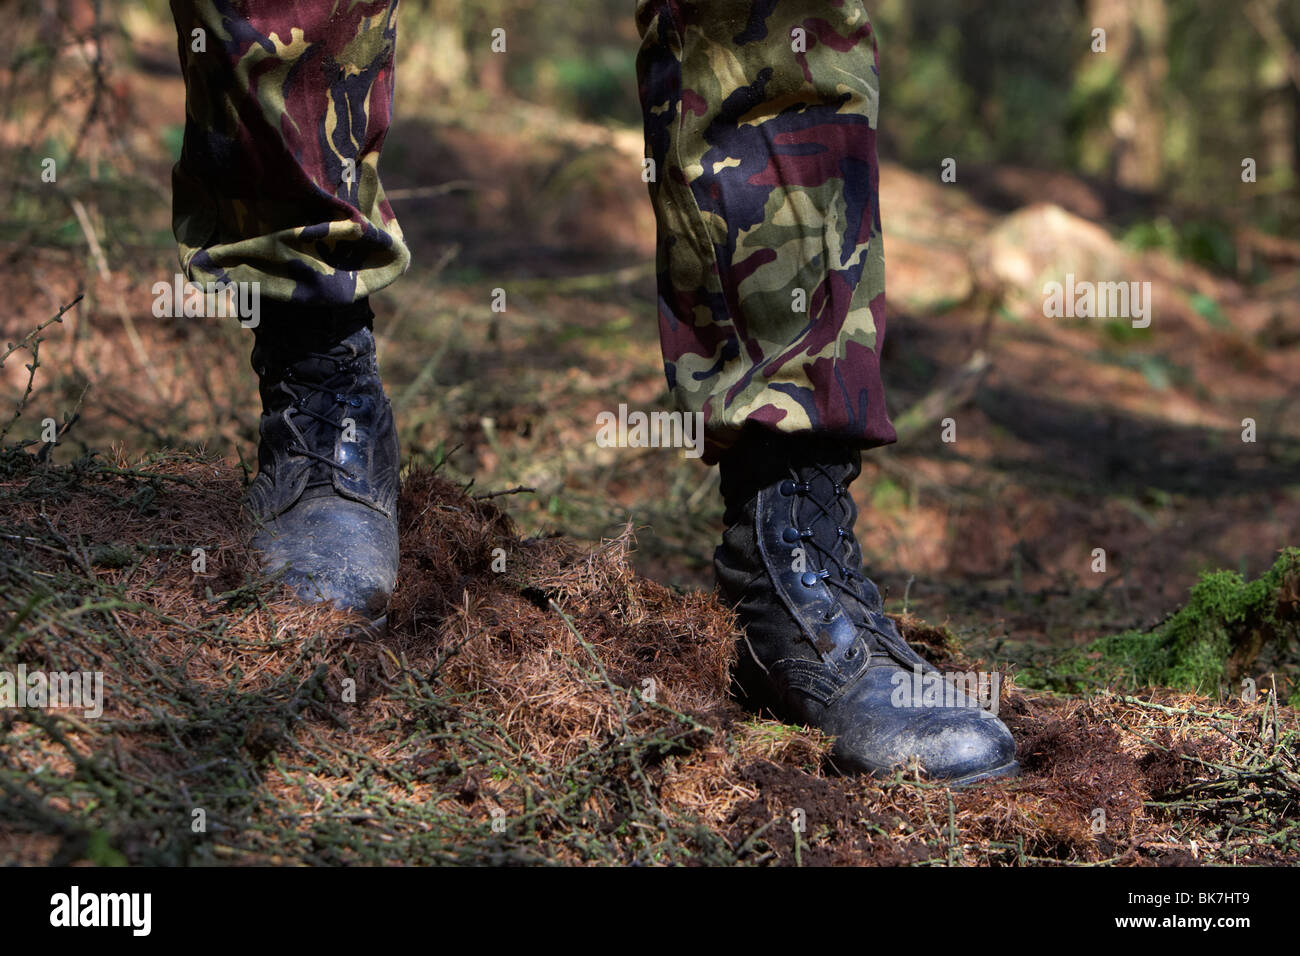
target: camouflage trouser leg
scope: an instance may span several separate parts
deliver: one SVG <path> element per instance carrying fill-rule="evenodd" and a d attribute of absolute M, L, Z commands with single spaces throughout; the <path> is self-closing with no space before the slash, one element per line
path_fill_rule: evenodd
<path fill-rule="evenodd" d="M 813 432 L 863 446 L 886 444 L 896 438 L 885 407 L 878 358 L 883 330 L 884 279 L 875 141 L 879 89 L 874 35 L 861 0 L 638 0 L 637 21 L 643 40 L 637 67 L 648 154 L 655 164 L 651 193 L 657 218 L 660 331 L 669 386 L 683 411 L 704 413 L 711 461 L 748 422 L 785 432 Z"/>
<path fill-rule="evenodd" d="M 186 124 L 182 156 L 174 171 L 174 230 L 186 274 L 195 282 L 259 282 L 262 298 L 311 305 L 347 305 L 390 283 L 406 269 L 410 256 L 379 181 L 376 165 L 391 117 L 397 0 L 302 0 L 171 0 L 186 86 Z"/>

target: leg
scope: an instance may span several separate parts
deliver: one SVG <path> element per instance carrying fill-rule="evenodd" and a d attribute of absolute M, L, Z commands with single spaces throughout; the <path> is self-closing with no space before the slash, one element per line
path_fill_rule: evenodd
<path fill-rule="evenodd" d="M 172 0 L 187 94 L 187 121 L 182 156 L 174 172 L 174 227 L 184 270 L 193 282 L 247 284 L 265 302 L 254 331 L 253 359 L 263 403 L 258 473 L 245 506 L 255 530 L 252 542 L 268 570 L 284 570 L 286 581 L 305 599 L 328 600 L 382 624 L 398 568 L 396 508 L 399 452 L 391 409 L 378 375 L 367 295 L 393 281 L 407 267 L 409 256 L 377 175 L 378 157 L 391 116 L 397 0 L 367 0 L 341 5 L 328 0 Z"/>
<path fill-rule="evenodd" d="M 891 443 L 895 437 L 885 409 L 877 356 L 884 323 L 884 274 L 877 193 L 875 131 L 878 96 L 874 35 L 859 0 L 641 0 L 637 13 L 644 40 L 638 64 L 648 150 L 657 167 L 651 191 L 658 221 L 660 333 L 670 387 L 683 410 L 704 413 L 712 460 L 736 441 L 747 422 L 785 433 L 814 432 L 862 447 Z"/>
<path fill-rule="evenodd" d="M 895 440 L 884 406 L 878 359 L 884 296 L 875 135 L 879 89 L 874 34 L 860 0 L 641 0 L 637 17 L 644 41 L 638 63 L 648 151 L 657 168 L 651 191 L 658 223 L 660 328 L 669 383 L 683 410 L 704 412 L 711 460 L 720 460 L 727 530 L 714 558 L 722 595 L 735 606 L 744 632 L 735 679 L 747 698 L 791 720 L 816 725 L 835 738 L 833 757 L 844 771 L 883 772 L 915 758 L 931 776 L 967 782 L 1016 772 L 1014 742 L 1004 726 L 951 684 L 939 703 L 920 689 L 934 686 L 934 670 L 907 646 L 884 611 L 879 591 L 864 573 L 854 527 L 858 510 L 847 488 L 860 472 L 860 450 Z"/>

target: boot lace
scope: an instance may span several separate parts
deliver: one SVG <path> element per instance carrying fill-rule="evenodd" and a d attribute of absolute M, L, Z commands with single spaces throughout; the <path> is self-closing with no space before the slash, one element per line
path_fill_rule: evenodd
<path fill-rule="evenodd" d="M 320 434 L 321 428 L 311 429 L 310 420 L 335 431 L 342 432 L 347 429 L 343 421 L 349 408 L 360 408 L 363 400 L 349 393 L 355 388 L 357 378 L 355 361 L 351 353 L 325 352 L 308 352 L 286 369 L 280 386 L 290 397 L 289 412 L 297 433 L 305 437 L 313 432 Z M 289 453 L 305 456 L 330 469 L 347 472 L 347 466 L 333 457 L 304 446 L 295 438 L 288 448 Z M 307 362 L 321 362 L 333 367 L 331 373 L 318 381 L 304 375 L 299 371 Z M 326 447 L 333 448 L 332 434 Z M 313 443 L 321 447 L 319 440 Z"/>
<path fill-rule="evenodd" d="M 815 553 L 817 570 L 808 572 L 815 574 L 833 589 L 838 601 L 860 632 L 865 632 L 868 646 L 871 652 L 910 666 L 919 659 L 894 627 L 883 628 L 872 619 L 872 614 L 884 615 L 876 586 L 862 573 L 860 551 L 852 530 L 857 509 L 848 493 L 847 484 L 833 468 L 816 463 L 803 469 L 803 474 L 791 469 L 788 490 L 806 504 L 796 509 L 798 537 L 810 559 Z M 814 492 L 814 483 L 829 483 L 831 496 L 826 500 Z"/>

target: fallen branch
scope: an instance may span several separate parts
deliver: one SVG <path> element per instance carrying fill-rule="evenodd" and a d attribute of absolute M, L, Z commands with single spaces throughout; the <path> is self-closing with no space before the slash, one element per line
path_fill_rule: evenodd
<path fill-rule="evenodd" d="M 898 445 L 903 445 L 914 439 L 927 429 L 971 400 L 992 363 L 984 349 L 976 349 L 962 366 L 945 382 L 938 386 L 895 419 L 894 423 Z"/>

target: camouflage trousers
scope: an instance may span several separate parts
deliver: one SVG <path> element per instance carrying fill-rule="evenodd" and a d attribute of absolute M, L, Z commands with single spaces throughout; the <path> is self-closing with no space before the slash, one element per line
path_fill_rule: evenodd
<path fill-rule="evenodd" d="M 659 329 L 668 383 L 680 410 L 704 415 L 709 462 L 749 423 L 786 432 L 813 432 L 867 447 L 895 440 L 885 407 L 878 357 L 884 329 L 884 278 L 875 136 L 879 95 L 875 37 L 861 0 L 637 0 L 635 18 L 643 41 L 637 63 L 651 197 L 656 216 Z M 187 91 L 187 120 L 182 156 L 174 171 L 174 228 L 185 272 L 195 282 L 258 281 L 264 298 L 309 306 L 353 303 L 394 281 L 409 265 L 409 252 L 378 178 L 378 161 L 392 112 L 397 1 L 172 0 Z"/>
<path fill-rule="evenodd" d="M 391 283 L 406 270 L 410 256 L 378 178 L 378 159 L 392 116 L 397 0 L 305 0 L 171 0 L 186 91 L 186 123 L 181 157 L 173 172 L 173 228 L 186 276 L 194 282 L 259 282 L 263 298 L 309 305 L 351 303 Z"/>

